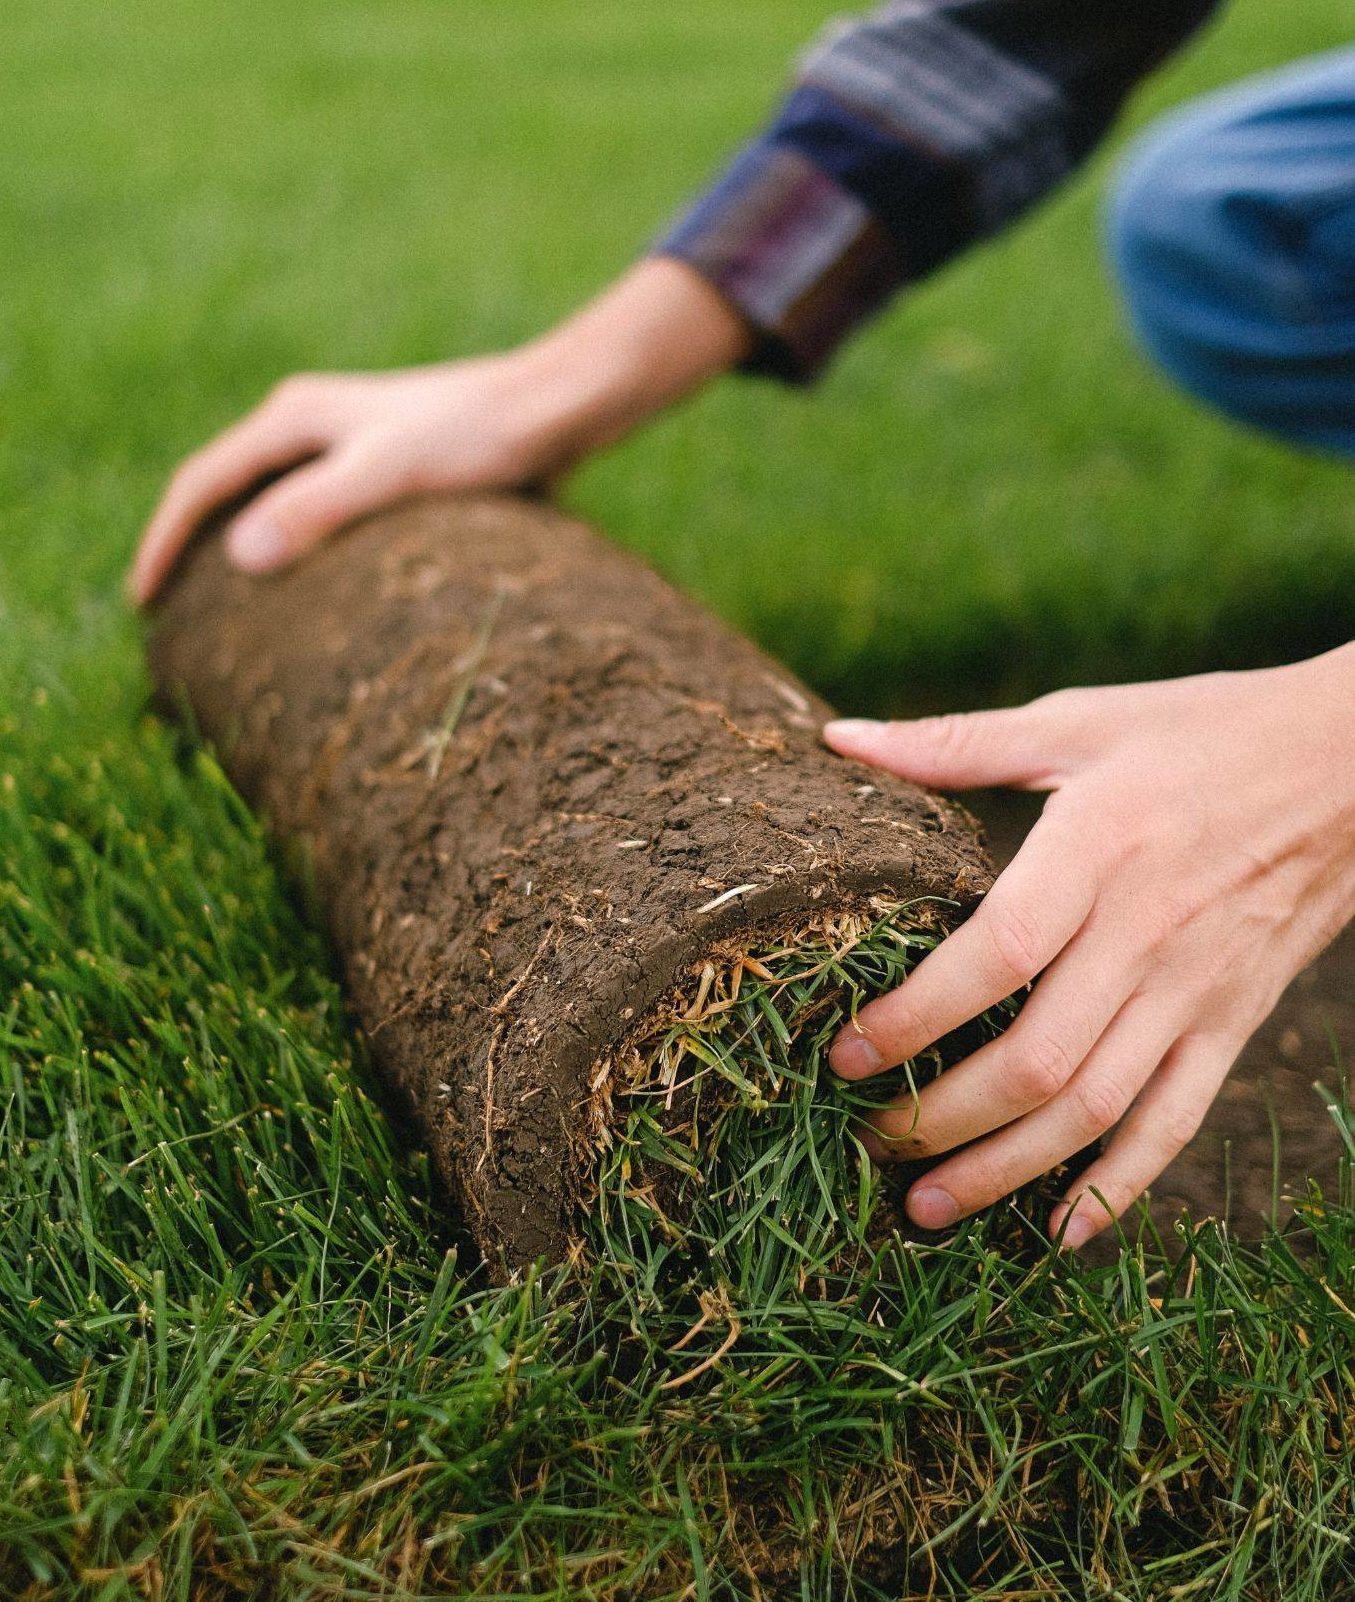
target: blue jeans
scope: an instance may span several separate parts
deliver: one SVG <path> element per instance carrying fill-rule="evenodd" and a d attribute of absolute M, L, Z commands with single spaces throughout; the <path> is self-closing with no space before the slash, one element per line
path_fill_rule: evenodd
<path fill-rule="evenodd" d="M 1111 203 L 1110 245 L 1133 325 L 1149 352 L 1182 385 L 1242 421 L 1308 445 L 1355 456 L 1355 49 L 1342 49 L 1200 101 L 1154 128 L 1130 155 Z"/>

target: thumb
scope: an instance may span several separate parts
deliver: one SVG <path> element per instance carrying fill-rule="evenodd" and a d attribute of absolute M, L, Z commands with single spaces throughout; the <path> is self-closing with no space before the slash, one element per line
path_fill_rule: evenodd
<path fill-rule="evenodd" d="M 890 722 L 850 719 L 828 722 L 822 733 L 827 744 L 841 755 L 871 764 L 926 786 L 954 789 L 989 786 L 1007 786 L 1037 790 L 1058 788 L 1072 756 L 1070 719 L 1053 705 L 1055 696 L 1017 708 Z"/>
<path fill-rule="evenodd" d="M 396 500 L 404 490 L 403 476 L 395 464 L 352 452 L 331 453 L 295 470 L 264 491 L 237 516 L 226 535 L 227 551 L 233 563 L 246 572 L 261 573 L 285 567 L 338 529 L 366 513 Z"/>

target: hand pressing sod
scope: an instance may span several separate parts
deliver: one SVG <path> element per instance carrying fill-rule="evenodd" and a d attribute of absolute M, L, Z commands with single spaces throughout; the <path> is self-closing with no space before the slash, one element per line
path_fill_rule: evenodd
<path fill-rule="evenodd" d="M 877 1160 L 955 1153 L 913 1185 L 908 1212 L 921 1227 L 944 1228 L 1046 1173 L 1113 1128 L 1102 1155 L 1075 1181 L 1049 1222 L 1068 1248 L 1079 1247 L 1130 1206 L 1192 1137 L 1240 1052 L 1293 977 L 1355 917 L 1355 645 L 1295 666 L 1123 687 L 1065 691 L 1013 710 L 893 723 L 846 720 L 827 724 L 825 740 L 840 752 L 941 790 L 1000 785 L 1052 792 L 1036 829 L 975 914 L 926 958 L 900 988 L 868 1005 L 838 1036 L 829 1060 L 842 1077 L 859 1080 L 900 1064 L 1039 975 L 1039 982 L 1012 1028 L 919 1091 L 899 1098 L 873 1116 L 863 1141 Z"/>
<path fill-rule="evenodd" d="M 142 538 L 128 580 L 129 594 L 140 605 L 153 598 L 201 521 L 222 505 L 245 495 L 269 475 L 280 475 L 237 513 L 226 533 L 227 552 L 236 565 L 255 574 L 282 569 L 346 524 L 404 497 L 426 492 L 516 487 L 558 478 L 582 457 L 604 446 L 733 364 L 749 349 L 751 334 L 741 319 L 698 274 L 676 261 L 652 259 L 640 263 L 595 301 L 537 340 L 503 353 L 384 373 L 299 375 L 281 383 L 259 406 L 186 460 L 176 471 Z"/>

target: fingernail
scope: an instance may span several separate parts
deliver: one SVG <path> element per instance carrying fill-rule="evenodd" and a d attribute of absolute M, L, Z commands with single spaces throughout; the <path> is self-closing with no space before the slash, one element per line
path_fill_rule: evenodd
<path fill-rule="evenodd" d="M 908 1212 L 914 1223 L 926 1229 L 941 1229 L 953 1224 L 959 1218 L 959 1205 L 946 1190 L 933 1186 L 918 1187 L 909 1193 L 907 1205 Z"/>
<path fill-rule="evenodd" d="M 1062 1249 L 1066 1251 L 1074 1251 L 1085 1245 L 1095 1232 L 1093 1223 L 1085 1214 L 1075 1213 L 1067 1224 L 1062 1237 Z"/>
<path fill-rule="evenodd" d="M 838 1038 L 830 1050 L 829 1061 L 834 1072 L 845 1078 L 867 1077 L 879 1071 L 883 1066 L 883 1058 L 871 1041 L 858 1034 L 846 1033 Z"/>
<path fill-rule="evenodd" d="M 872 734 L 880 730 L 883 726 L 879 721 L 864 719 L 837 719 L 829 722 L 824 726 L 823 733 L 825 738 L 830 741 L 838 740 L 849 741 Z"/>
<path fill-rule="evenodd" d="M 282 529 L 269 520 L 237 525 L 227 535 L 228 554 L 237 567 L 249 572 L 260 572 L 276 565 L 286 554 L 286 540 Z"/>

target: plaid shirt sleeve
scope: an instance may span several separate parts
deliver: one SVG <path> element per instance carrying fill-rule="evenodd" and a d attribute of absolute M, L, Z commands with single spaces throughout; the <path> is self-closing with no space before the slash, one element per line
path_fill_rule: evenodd
<path fill-rule="evenodd" d="M 815 376 L 842 340 L 896 291 L 1016 218 L 1076 167 L 1101 138 L 1134 84 L 1188 37 L 1221 0 L 893 0 L 868 16 L 834 24 L 801 61 L 793 89 L 770 126 L 741 152 L 717 182 L 653 247 L 653 253 L 682 259 L 715 284 L 762 336 L 745 368 L 803 382 Z"/>

